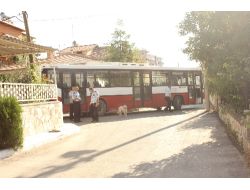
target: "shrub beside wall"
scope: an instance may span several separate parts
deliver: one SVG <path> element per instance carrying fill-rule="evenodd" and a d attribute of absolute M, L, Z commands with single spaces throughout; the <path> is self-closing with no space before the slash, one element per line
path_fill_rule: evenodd
<path fill-rule="evenodd" d="M 0 97 L 0 149 L 11 148 L 17 149 L 23 146 L 23 136 L 22 119 L 21 114 L 22 110 L 21 107 L 18 102 L 14 97 Z"/>

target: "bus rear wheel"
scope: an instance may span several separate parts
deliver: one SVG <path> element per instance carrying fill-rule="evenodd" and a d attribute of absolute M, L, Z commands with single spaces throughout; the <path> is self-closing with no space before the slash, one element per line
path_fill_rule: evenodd
<path fill-rule="evenodd" d="M 101 116 L 105 115 L 107 111 L 107 106 L 106 102 L 102 99 L 99 100 L 98 114 Z"/>
<path fill-rule="evenodd" d="M 173 101 L 173 105 L 175 110 L 181 110 L 181 108 L 183 101 L 181 96 L 176 96 Z"/>

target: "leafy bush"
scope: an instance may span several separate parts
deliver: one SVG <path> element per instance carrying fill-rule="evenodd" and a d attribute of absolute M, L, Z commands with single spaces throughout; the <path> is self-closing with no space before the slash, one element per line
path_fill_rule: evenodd
<path fill-rule="evenodd" d="M 8 148 L 12 148 L 17 149 L 23 146 L 23 132 L 21 114 L 22 110 L 21 107 L 17 101 L 14 97 L 0 97 L 0 145 L 0 149 Z"/>
<path fill-rule="evenodd" d="M 0 74 L 0 82 L 4 82 L 19 83 L 41 83 L 42 81 L 40 71 L 37 65 L 33 64 L 32 64 L 24 70 L 20 70 L 14 71 L 10 73 L 4 74 Z"/>

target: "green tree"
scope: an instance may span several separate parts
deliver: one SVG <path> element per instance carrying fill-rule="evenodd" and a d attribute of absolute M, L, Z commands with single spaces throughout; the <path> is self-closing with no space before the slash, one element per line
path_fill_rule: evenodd
<path fill-rule="evenodd" d="M 226 102 L 232 105 L 238 111 L 242 110 L 246 101 L 246 85 L 250 80 L 250 56 L 249 58 L 250 40 L 249 34 L 250 30 L 250 12 L 188 12 L 186 15 L 184 20 L 179 25 L 181 35 L 189 37 L 186 43 L 187 47 L 184 49 L 184 53 L 187 53 L 191 59 L 195 60 L 200 62 L 203 69 L 205 70 L 208 81 L 209 91 L 217 94 L 224 98 Z"/>
<path fill-rule="evenodd" d="M 142 50 L 138 49 L 139 48 L 134 48 L 133 53 L 133 62 L 140 63 L 146 63 L 147 62 L 146 58 L 146 54 L 143 53 Z"/>
<path fill-rule="evenodd" d="M 107 51 L 107 56 L 106 61 L 117 62 L 139 62 L 143 59 L 140 57 L 139 50 L 136 48 L 135 48 L 133 43 L 129 42 L 130 34 L 129 36 L 123 28 L 123 22 L 122 20 L 118 20 L 117 26 L 118 26 L 112 34 L 112 40 L 109 45 Z"/>

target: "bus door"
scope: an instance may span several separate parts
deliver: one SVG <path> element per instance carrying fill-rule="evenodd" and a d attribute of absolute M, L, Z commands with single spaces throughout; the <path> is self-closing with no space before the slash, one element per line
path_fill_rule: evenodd
<path fill-rule="evenodd" d="M 192 72 L 188 72 L 188 77 L 187 75 L 188 79 L 188 104 L 195 104 L 196 102 L 196 95 L 194 81 L 194 73 Z"/>
<path fill-rule="evenodd" d="M 150 71 L 142 72 L 144 71 L 138 72 L 140 71 L 134 71 L 133 74 L 133 92 L 134 106 L 138 108 L 139 107 L 141 107 L 150 106 L 151 102 L 152 94 L 152 88 L 151 73 Z"/>
<path fill-rule="evenodd" d="M 72 84 L 72 80 L 73 76 L 71 72 L 66 71 L 62 71 L 60 74 L 60 76 L 61 80 L 59 81 L 62 81 L 60 85 L 60 87 L 62 91 L 62 97 L 63 109 L 63 113 L 69 113 L 69 91 L 71 90 Z"/>
<path fill-rule="evenodd" d="M 85 74 L 79 71 L 80 72 L 76 72 L 62 71 L 61 74 L 61 79 L 62 83 L 60 86 L 62 90 L 62 95 L 63 111 L 64 113 L 68 113 L 69 111 L 69 103 L 70 105 L 69 97 L 69 93 L 72 87 L 76 85 L 79 86 L 79 91 L 81 98 L 81 104 L 83 104 L 85 102 L 86 96 L 86 90 L 85 86 L 86 81 Z M 82 111 L 84 110 L 82 105 Z"/>
<path fill-rule="evenodd" d="M 140 77 L 140 72 L 136 71 L 133 71 L 132 73 L 133 89 L 133 93 L 134 107 L 137 108 L 142 106 L 141 95 Z"/>
<path fill-rule="evenodd" d="M 141 74 L 142 79 L 141 82 L 142 90 L 141 95 L 142 93 L 142 99 L 143 107 L 152 107 L 152 89 L 151 72 L 149 71 L 143 71 Z"/>
<path fill-rule="evenodd" d="M 79 85 L 79 91 L 81 98 L 81 109 L 82 111 L 86 110 L 86 88 L 87 84 L 86 77 L 86 73 L 79 71 L 78 71 L 74 73 L 73 80 L 73 84 L 77 85 L 78 87 Z"/>
<path fill-rule="evenodd" d="M 199 104 L 203 103 L 203 99 L 202 90 L 203 86 L 202 85 L 202 81 L 201 72 L 195 72 L 194 75 L 194 80 L 195 96 L 196 102 L 194 103 Z"/>

